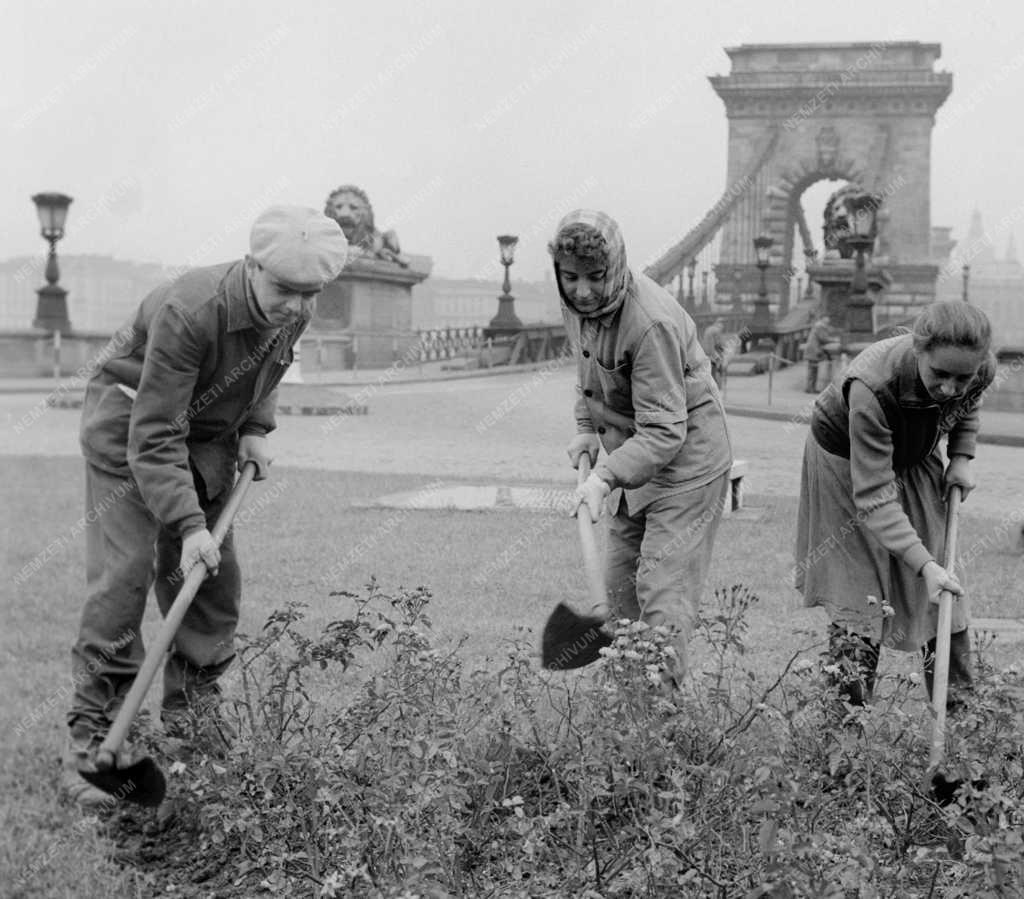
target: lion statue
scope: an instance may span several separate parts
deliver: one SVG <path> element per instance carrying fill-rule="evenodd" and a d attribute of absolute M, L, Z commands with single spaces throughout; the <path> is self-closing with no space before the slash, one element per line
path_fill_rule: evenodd
<path fill-rule="evenodd" d="M 854 256 L 854 248 L 850 246 L 846 238 L 851 237 L 851 224 L 847 205 L 847 201 L 850 197 L 867 195 L 876 210 L 881 203 L 881 198 L 872 194 L 868 194 L 861 186 L 851 183 L 834 192 L 828 199 L 825 205 L 823 235 L 826 254 L 831 250 L 845 260 Z"/>
<path fill-rule="evenodd" d="M 324 214 L 338 222 L 343 231 L 353 253 L 392 262 L 404 267 L 409 265 L 409 259 L 402 255 L 396 233 L 391 230 L 383 233 L 377 230 L 374 223 L 374 213 L 366 192 L 354 185 L 342 185 L 329 194 L 325 203 Z"/>

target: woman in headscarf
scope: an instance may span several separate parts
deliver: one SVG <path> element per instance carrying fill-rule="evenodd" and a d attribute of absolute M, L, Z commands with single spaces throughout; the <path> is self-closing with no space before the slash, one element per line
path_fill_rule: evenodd
<path fill-rule="evenodd" d="M 723 406 L 693 321 L 670 294 L 645 275 L 629 270 L 623 238 L 615 221 L 601 211 L 577 210 L 564 217 L 549 245 L 568 333 L 578 365 L 576 434 L 566 450 L 575 469 L 586 452 L 594 468 L 576 494 L 596 523 L 608 503 L 606 577 L 609 605 L 614 615 L 674 628 L 677 659 L 668 681 L 686 672 L 686 648 L 694 628 L 709 569 L 712 549 L 728 491 L 732 455 Z"/>

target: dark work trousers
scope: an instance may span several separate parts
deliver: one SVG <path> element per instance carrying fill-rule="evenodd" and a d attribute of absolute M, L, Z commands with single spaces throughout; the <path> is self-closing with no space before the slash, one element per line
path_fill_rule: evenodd
<path fill-rule="evenodd" d="M 687 670 L 688 644 L 696 624 L 703 593 L 707 582 L 714 542 L 730 487 L 728 471 L 705 486 L 655 500 L 634 515 L 629 514 L 624 497 L 617 513 L 609 518 L 605 572 L 609 604 L 615 616 L 645 621 L 650 626 L 663 625 L 677 629 L 675 676 L 682 676 Z"/>
<path fill-rule="evenodd" d="M 165 615 L 185 581 L 177 572 L 182 542 L 164 530 L 145 505 L 133 480 L 108 473 L 86 462 L 86 561 L 87 595 L 71 660 L 74 696 L 67 720 L 75 737 L 103 735 L 113 720 L 145 656 L 141 628 L 149 587 L 154 584 L 160 612 Z M 221 546 L 221 560 L 217 577 L 208 577 L 199 589 L 175 637 L 164 670 L 163 709 L 182 709 L 219 693 L 215 682 L 234 658 L 233 640 L 238 618 L 241 587 L 240 575 L 230 529 Z M 195 476 L 197 492 L 211 530 L 230 493 L 227 489 L 212 501 L 206 498 L 204 484 Z"/>
<path fill-rule="evenodd" d="M 865 637 L 849 632 L 844 628 L 831 623 L 829 630 L 829 659 L 840 667 L 840 672 L 833 676 L 833 682 L 839 685 L 841 698 L 853 705 L 862 706 L 871 699 L 875 683 L 880 649 L 880 644 Z M 973 667 L 971 663 L 969 631 L 965 629 L 951 635 L 949 670 L 949 691 L 947 699 L 947 709 L 955 708 L 963 702 L 963 693 L 973 689 Z M 934 637 L 922 649 L 925 679 L 929 697 L 932 696 L 936 642 Z"/>

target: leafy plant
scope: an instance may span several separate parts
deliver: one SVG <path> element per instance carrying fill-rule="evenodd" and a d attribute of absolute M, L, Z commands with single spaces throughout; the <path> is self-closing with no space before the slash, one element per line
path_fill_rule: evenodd
<path fill-rule="evenodd" d="M 948 771 L 967 785 L 949 807 L 938 806 L 927 787 L 927 719 L 918 712 L 919 677 L 890 677 L 878 685 L 874 704 L 862 709 L 843 704 L 809 643 L 767 684 L 745 665 L 746 620 L 758 598 L 740 584 L 714 593 L 696 629 L 702 663 L 674 690 L 674 633 L 623 620 L 601 661 L 580 673 L 548 673 L 537 668 L 532 634 L 522 630 L 510 639 L 501 665 L 466 672 L 458 645 L 438 647 L 431 630 L 426 589 L 385 593 L 372 582 L 363 595 L 339 594 L 352 613 L 309 634 L 298 602 L 274 613 L 258 636 L 240 638 L 238 697 L 231 718 L 239 736 L 227 760 L 199 759 L 187 765 L 174 787 L 199 822 L 197 851 L 221 858 L 223 880 L 243 890 L 326 897 L 557 896 L 648 897 L 673 896 L 1004 896 L 1023 888 L 1020 674 L 984 668 L 968 709 L 951 723 Z"/>

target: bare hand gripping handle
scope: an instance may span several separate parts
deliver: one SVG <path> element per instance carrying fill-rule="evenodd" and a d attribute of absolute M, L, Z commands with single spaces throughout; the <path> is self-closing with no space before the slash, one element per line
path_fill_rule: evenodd
<path fill-rule="evenodd" d="M 97 752 L 95 765 L 100 769 L 114 767 L 117 754 L 143 702 L 151 684 L 180 625 L 208 571 L 204 562 L 200 559 L 189 571 L 182 586 L 147 651 L 141 667 L 111 727 Z M 213 539 L 219 548 L 231 525 L 257 470 L 255 462 L 246 462 L 211 533 Z"/>

